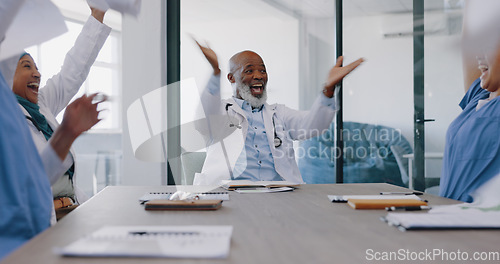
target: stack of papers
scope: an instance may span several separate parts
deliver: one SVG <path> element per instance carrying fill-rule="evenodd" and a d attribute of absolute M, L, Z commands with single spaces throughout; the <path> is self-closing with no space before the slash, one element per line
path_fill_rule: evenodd
<path fill-rule="evenodd" d="M 229 255 L 230 242 L 233 226 L 108 226 L 102 228 L 91 234 L 74 242 L 63 248 L 55 249 L 56 253 L 66 256 L 97 257 L 158 257 L 181 258 L 225 258 Z"/>
<path fill-rule="evenodd" d="M 143 203 L 147 202 L 151 200 L 169 200 L 173 193 L 174 192 L 150 192 L 145 194 L 139 198 L 139 203 Z M 226 192 L 212 192 L 194 193 L 194 195 L 198 196 L 199 200 L 229 200 L 229 193 L 225 191 Z"/>
<path fill-rule="evenodd" d="M 400 230 L 427 229 L 500 229 L 500 192 L 497 191 L 500 189 L 500 174 L 485 183 L 472 194 L 474 201 L 473 203 L 464 203 L 452 205 L 435 206 L 427 213 L 390 213 L 382 219 L 390 225 L 397 226 Z"/>
<path fill-rule="evenodd" d="M 496 229 L 500 228 L 500 212 L 470 212 L 462 211 L 464 212 L 446 213 L 388 213 L 386 217 L 381 219 L 389 224 L 396 227 L 402 231 L 408 230 L 425 229 Z"/>

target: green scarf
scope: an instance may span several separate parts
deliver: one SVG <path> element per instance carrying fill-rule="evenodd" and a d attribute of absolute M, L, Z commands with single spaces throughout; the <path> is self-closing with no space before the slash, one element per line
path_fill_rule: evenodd
<path fill-rule="evenodd" d="M 38 130 L 42 132 L 46 140 L 49 141 L 54 131 L 52 129 L 49 125 L 44 115 L 39 112 L 39 106 L 18 95 L 15 95 L 18 101 L 29 114 L 30 114 L 31 118 L 27 116 L 28 119 L 33 122 L 33 123 Z M 69 175 L 69 178 L 71 181 L 74 173 L 74 165 L 68 169 L 66 173 Z"/>
<path fill-rule="evenodd" d="M 44 115 L 40 113 L 39 108 L 39 106 L 18 95 L 16 95 L 18 101 L 30 115 L 33 119 L 31 120 L 37 129 L 42 132 L 45 137 L 47 141 L 52 137 L 53 131 L 49 125 Z"/>

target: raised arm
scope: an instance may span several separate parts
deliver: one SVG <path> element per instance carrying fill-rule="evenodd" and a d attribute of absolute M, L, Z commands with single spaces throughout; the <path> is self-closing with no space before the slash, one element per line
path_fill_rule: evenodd
<path fill-rule="evenodd" d="M 211 49 L 212 48 L 201 46 L 197 40 L 195 40 L 196 43 L 202 52 L 205 57 L 212 67 L 214 72 L 213 74 L 215 75 L 219 75 L 220 74 L 220 70 L 217 56 L 216 53 Z"/>
<path fill-rule="evenodd" d="M 91 16 L 92 16 L 101 23 L 103 23 L 105 12 L 106 14 L 106 11 L 102 11 L 98 9 L 91 7 L 90 6 L 91 12 Z"/>
<path fill-rule="evenodd" d="M 83 27 L 81 32 L 77 38 L 74 45 L 67 54 L 63 64 L 59 73 L 49 79 L 44 87 L 40 89 L 39 100 L 39 104 L 48 108 L 55 116 L 65 108 L 73 97 L 79 90 L 82 85 L 87 78 L 91 68 L 112 29 L 102 23 L 105 12 L 95 9 L 91 9 L 91 15 Z"/>
<path fill-rule="evenodd" d="M 213 74 L 209 80 L 207 84 L 200 97 L 201 99 L 203 110 L 207 118 L 211 116 L 215 116 L 220 114 L 221 97 L 220 90 L 220 72 L 219 66 L 218 59 L 216 54 L 211 48 L 200 45 L 198 41 L 195 40 L 198 46 L 205 57 L 213 69 Z"/>
<path fill-rule="evenodd" d="M 64 114 L 63 121 L 53 134 L 50 140 L 50 144 L 61 160 L 64 160 L 69 151 L 72 144 L 76 138 L 84 132 L 88 130 L 101 120 L 97 118 L 100 111 L 97 110 L 97 105 L 101 102 L 93 103 L 92 101 L 97 94 L 93 94 L 89 96 L 84 95 L 68 105 Z"/>
<path fill-rule="evenodd" d="M 364 60 L 362 57 L 346 66 L 342 66 L 343 60 L 343 56 L 340 56 L 337 60 L 336 65 L 329 71 L 325 85 L 323 90 L 323 94 L 327 97 L 332 98 L 334 94 L 334 89 L 336 84 L 340 82 L 343 78 L 360 65 Z"/>

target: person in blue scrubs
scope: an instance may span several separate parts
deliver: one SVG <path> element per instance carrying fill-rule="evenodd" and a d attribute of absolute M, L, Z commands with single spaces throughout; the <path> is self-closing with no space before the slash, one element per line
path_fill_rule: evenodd
<path fill-rule="evenodd" d="M 37 234 L 49 227 L 52 209 L 52 195 L 49 182 L 42 163 L 32 139 L 24 117 L 10 88 L 0 72 L 0 104 L 3 108 L 0 112 L 0 122 L 3 126 L 0 130 L 0 235 L 0 259 Z"/>
<path fill-rule="evenodd" d="M 6 79 L 11 80 L 12 76 L 4 76 L 4 74 L 13 75 L 13 71 L 1 65 L 0 76 L 0 105 L 2 109 L 0 115 L 0 260 L 29 240 L 50 226 L 50 222 L 53 205 L 51 189 L 47 173 L 56 165 L 60 165 L 68 153 L 72 143 L 80 134 L 89 129 L 99 121 L 97 107 L 92 101 L 95 95 L 80 97 L 67 107 L 62 125 L 54 133 L 50 143 L 44 151 L 43 161 L 35 146 L 25 118 Z M 0 5 L 0 48 L 6 32 L 25 0 L 1 0 Z M 9 61 L 8 59 L 0 62 L 2 64 Z"/>
<path fill-rule="evenodd" d="M 0 112 L 0 122 L 2 129 L 0 129 L 0 260 L 23 243 L 50 226 L 50 221 L 52 206 L 50 185 L 41 160 L 37 152 L 24 118 L 13 94 L 2 73 L 0 71 L 0 104 L 3 108 Z M 24 0 L 7 0 L 0 3 L 0 41 L 3 40 L 8 27 L 13 20 L 17 12 L 23 4 Z"/>
<path fill-rule="evenodd" d="M 451 123 L 447 131 L 442 173 L 440 185 L 440 195 L 446 197 L 467 202 L 473 202 L 471 194 L 481 185 L 500 173 L 500 139 L 499 135 L 500 123 L 500 81 L 500 47 L 494 58 L 489 60 L 483 58 L 479 60 L 479 68 L 481 76 L 473 82 L 459 105 L 464 111 Z"/>

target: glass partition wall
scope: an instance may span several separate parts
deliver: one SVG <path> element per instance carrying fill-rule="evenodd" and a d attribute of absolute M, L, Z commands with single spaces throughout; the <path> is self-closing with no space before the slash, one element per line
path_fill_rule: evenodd
<path fill-rule="evenodd" d="M 194 39 L 216 51 L 221 69 L 221 98 L 230 98 L 233 94 L 233 90 L 227 78 L 229 60 L 232 55 L 243 50 L 251 50 L 257 52 L 264 59 L 268 76 L 268 104 L 279 103 L 294 109 L 308 110 L 321 91 L 329 70 L 335 63 L 335 44 L 334 1 L 237 0 L 190 0 L 181 2 L 181 124 L 181 148 L 184 155 L 189 155 L 193 152 L 204 152 L 205 144 L 200 134 L 196 132 L 192 123 L 205 117 L 198 107 L 200 103 L 200 94 L 212 74 L 212 69 L 195 43 Z M 181 183 L 192 183 L 192 173 L 182 172 Z M 297 158 L 308 154 L 306 150 L 297 143 L 295 147 Z M 334 175 L 330 174 L 323 177 L 333 179 Z"/>
<path fill-rule="evenodd" d="M 344 1 L 343 38 L 345 58 L 365 57 L 366 61 L 354 74 L 344 81 L 344 170 L 344 182 L 387 182 L 431 192 L 437 195 L 446 132 L 448 125 L 459 113 L 458 103 L 463 94 L 460 42 L 462 10 L 461 1 L 385 1 Z"/>
<path fill-rule="evenodd" d="M 180 2 L 181 45 L 181 85 L 180 94 L 181 130 L 181 153 L 204 152 L 204 141 L 190 123 L 205 117 L 199 110 L 200 94 L 213 71 L 193 40 L 210 47 L 217 53 L 221 70 L 221 91 L 223 99 L 232 96 L 233 91 L 226 78 L 229 58 L 237 52 L 248 49 L 258 52 L 265 61 L 269 77 L 268 103 L 282 103 L 292 108 L 307 110 L 320 92 L 328 71 L 334 65 L 336 56 L 335 3 L 342 3 L 342 40 L 344 65 L 362 56 L 366 61 L 343 81 L 343 129 L 338 131 L 334 121 L 327 132 L 321 136 L 296 144 L 296 155 L 303 178 L 308 183 L 337 183 L 335 163 L 340 150 L 343 154 L 342 182 L 385 182 L 424 190 L 434 186 L 439 182 L 445 135 L 448 125 L 459 112 L 458 102 L 463 95 L 460 37 L 463 1 L 437 1 L 387 0 L 375 1 L 353 0 L 348 1 L 226 0 L 191 0 Z M 192 176 L 182 172 L 180 183 L 192 183 Z M 342 147 L 334 145 L 340 136 L 344 142 Z"/>

